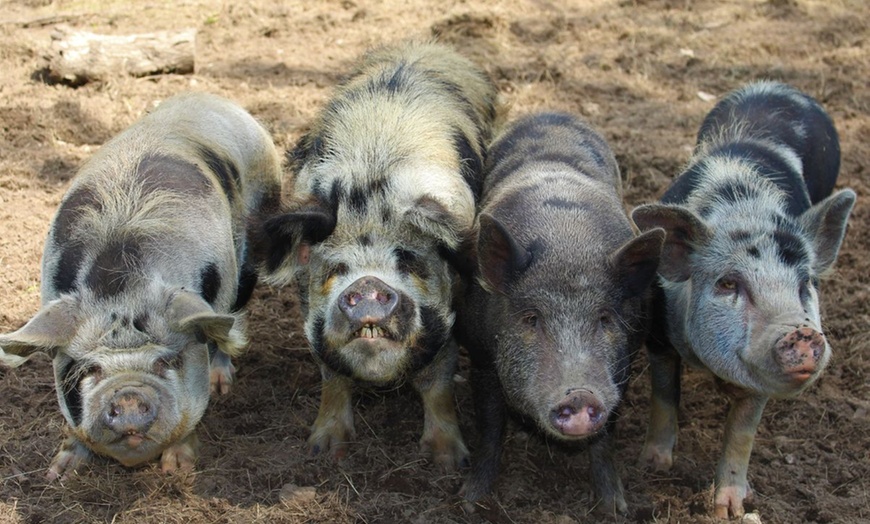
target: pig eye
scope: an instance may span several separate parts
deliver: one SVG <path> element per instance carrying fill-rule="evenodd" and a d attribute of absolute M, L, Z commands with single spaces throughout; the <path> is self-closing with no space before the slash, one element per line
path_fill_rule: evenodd
<path fill-rule="evenodd" d="M 807 278 L 801 283 L 799 292 L 800 296 L 802 302 L 807 302 L 811 298 L 811 294 L 810 290 L 815 288 L 818 284 L 817 279 L 813 278 Z"/>
<path fill-rule="evenodd" d="M 599 316 L 599 324 L 602 328 L 607 329 L 611 328 L 615 324 L 613 313 L 606 311 L 602 311 Z"/>
<path fill-rule="evenodd" d="M 737 280 L 733 278 L 729 277 L 723 277 L 716 282 L 716 291 L 721 294 L 737 294 L 739 290 L 739 286 Z"/>
<path fill-rule="evenodd" d="M 102 376 L 102 370 L 100 366 L 96 365 L 92 365 L 83 372 L 82 377 L 92 377 L 96 381 L 101 380 Z"/>
<path fill-rule="evenodd" d="M 181 353 L 170 356 L 162 357 L 155 362 L 153 366 L 153 373 L 160 376 L 164 376 L 166 371 L 171 369 L 175 370 L 180 368 L 184 362 Z"/>
<path fill-rule="evenodd" d="M 539 324 L 539 319 L 537 313 L 532 311 L 527 311 L 529 312 L 524 313 L 522 317 L 522 321 L 527 327 L 532 328 L 537 328 Z"/>
<path fill-rule="evenodd" d="M 329 267 L 326 273 L 326 280 L 336 276 L 341 276 L 345 275 L 350 271 L 347 265 L 343 263 L 339 263 Z"/>

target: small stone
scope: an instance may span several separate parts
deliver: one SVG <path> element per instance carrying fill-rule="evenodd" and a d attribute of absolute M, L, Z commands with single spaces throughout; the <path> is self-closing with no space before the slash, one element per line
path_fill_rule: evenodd
<path fill-rule="evenodd" d="M 316 495 L 316 488 L 311 486 L 301 487 L 294 484 L 286 484 L 280 489 L 279 498 L 282 502 L 302 505 L 314 502 Z"/>
<path fill-rule="evenodd" d="M 785 463 L 790 465 L 795 464 L 796 460 L 793 454 L 785 454 L 784 459 Z"/>
<path fill-rule="evenodd" d="M 753 513 L 748 513 L 743 516 L 741 523 L 746 524 L 762 524 L 762 521 L 758 513 L 752 512 Z"/>
<path fill-rule="evenodd" d="M 716 96 L 712 94 L 708 93 L 704 91 L 698 91 L 697 94 L 698 98 L 706 102 L 708 102 L 712 101 L 716 99 Z"/>

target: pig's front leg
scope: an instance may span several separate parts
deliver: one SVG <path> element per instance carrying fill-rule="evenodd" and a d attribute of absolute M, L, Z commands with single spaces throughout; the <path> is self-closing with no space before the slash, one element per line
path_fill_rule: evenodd
<path fill-rule="evenodd" d="M 608 423 L 604 434 L 591 443 L 589 447 L 591 476 L 594 487 L 601 500 L 601 510 L 605 513 L 611 514 L 615 512 L 621 514 L 626 514 L 628 509 L 620 476 L 616 469 L 613 454 L 615 435 L 615 422 L 616 414 L 614 413 Z"/>
<path fill-rule="evenodd" d="M 231 361 L 231 357 L 222 351 L 220 351 L 214 343 L 209 343 L 210 357 L 210 395 L 224 395 L 228 394 L 234 381 L 235 373 L 235 368 Z"/>
<path fill-rule="evenodd" d="M 748 465 L 757 428 L 768 397 L 760 396 L 741 390 L 729 390 L 728 394 L 731 398 L 731 404 L 725 427 L 723 450 L 717 469 L 715 482 L 714 509 L 715 516 L 719 518 L 739 517 L 744 515 L 743 501 L 752 495 L 747 478 Z"/>
<path fill-rule="evenodd" d="M 454 403 L 453 382 L 458 356 L 458 346 L 451 340 L 440 352 L 433 362 L 414 377 L 413 384 L 422 397 L 424 412 L 424 429 L 420 444 L 423 451 L 431 454 L 433 461 L 442 468 L 451 469 L 468 465 L 468 452 L 459 428 Z"/>
<path fill-rule="evenodd" d="M 193 471 L 200 445 L 197 435 L 193 432 L 185 438 L 163 451 L 161 458 L 161 468 L 164 473 L 173 473 L 180 472 L 184 473 Z"/>
<path fill-rule="evenodd" d="M 68 474 L 73 472 L 80 466 L 90 460 L 92 456 L 92 452 L 76 438 L 71 436 L 64 440 L 59 451 L 52 461 L 46 476 L 47 480 L 52 481 L 61 478 L 65 478 Z"/>
<path fill-rule="evenodd" d="M 488 365 L 475 364 L 472 370 L 471 380 L 476 422 L 478 433 L 478 442 L 473 456 L 471 472 L 460 493 L 471 504 L 491 494 L 498 474 L 503 445 L 507 414 L 507 408 L 496 369 L 493 363 L 489 362 Z"/>
<path fill-rule="evenodd" d="M 328 450 L 335 459 L 340 460 L 347 454 L 347 443 L 355 438 L 355 433 L 352 409 L 352 399 L 353 383 L 352 379 L 335 373 L 321 364 L 322 385 L 321 400 L 318 415 L 312 427 L 312 433 L 308 440 L 311 455 L 317 455 Z"/>
<path fill-rule="evenodd" d="M 640 459 L 641 465 L 660 471 L 669 470 L 673 464 L 673 451 L 677 441 L 678 424 L 677 420 L 680 397 L 680 382 L 681 360 L 678 354 L 668 347 L 657 347 L 652 343 L 648 343 L 648 352 L 650 365 L 651 385 L 650 419 Z"/>

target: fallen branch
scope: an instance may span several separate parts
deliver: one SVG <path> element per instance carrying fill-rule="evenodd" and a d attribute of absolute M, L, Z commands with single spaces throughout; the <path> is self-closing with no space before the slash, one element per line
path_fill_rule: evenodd
<path fill-rule="evenodd" d="M 49 79 L 77 86 L 92 81 L 98 81 L 122 74 L 142 76 L 164 73 L 186 74 L 194 72 L 195 38 L 195 29 L 178 32 L 159 32 L 119 36 L 98 34 L 76 30 L 60 25 L 52 35 L 52 42 L 49 54 Z"/>

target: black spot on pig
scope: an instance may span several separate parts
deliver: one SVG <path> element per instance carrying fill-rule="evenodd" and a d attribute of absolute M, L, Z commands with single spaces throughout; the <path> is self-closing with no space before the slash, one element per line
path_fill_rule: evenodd
<path fill-rule="evenodd" d="M 347 203 L 349 210 L 359 215 L 363 215 L 367 209 L 368 199 L 365 190 L 361 187 L 352 187 L 347 200 Z"/>
<path fill-rule="evenodd" d="M 128 282 L 140 265 L 142 255 L 140 245 L 135 239 L 125 238 L 109 242 L 96 257 L 85 279 L 85 285 L 92 290 L 97 298 L 106 299 L 123 292 L 126 288 Z"/>
<path fill-rule="evenodd" d="M 221 277 L 215 263 L 210 263 L 200 271 L 200 295 L 205 301 L 211 305 L 214 305 L 214 303 L 220 290 L 221 284 Z"/>
<path fill-rule="evenodd" d="M 714 196 L 726 204 L 732 204 L 757 197 L 758 193 L 752 187 L 740 182 L 732 180 L 717 187 L 714 191 Z"/>
<path fill-rule="evenodd" d="M 53 287 L 60 294 L 71 293 L 77 290 L 77 276 L 83 260 L 84 254 L 83 245 L 76 243 L 72 243 L 62 248 L 58 263 L 52 279 Z"/>
<path fill-rule="evenodd" d="M 778 256 L 781 262 L 788 266 L 795 267 L 808 264 L 809 260 L 808 254 L 804 245 L 798 237 L 789 232 L 778 230 L 773 233 L 773 239 L 777 247 Z"/>
<path fill-rule="evenodd" d="M 60 385 L 64 401 L 71 416 L 74 426 L 78 426 L 81 422 L 83 409 L 82 404 L 80 388 L 81 368 L 76 361 L 71 361 L 63 370 L 60 375 Z"/>
<path fill-rule="evenodd" d="M 133 323 L 133 327 L 138 331 L 143 333 L 147 332 L 149 322 L 149 318 L 147 314 L 141 314 L 134 318 Z"/>
<path fill-rule="evenodd" d="M 747 231 L 743 230 L 737 230 L 739 231 L 734 231 L 729 234 L 732 241 L 739 242 L 746 242 L 751 238 L 751 234 Z"/>
<path fill-rule="evenodd" d="M 474 148 L 469 137 L 459 130 L 454 130 L 453 137 L 454 146 L 459 156 L 461 171 L 463 178 L 472 190 L 475 201 L 479 200 L 482 189 L 483 181 L 483 161 L 481 157 Z"/>
<path fill-rule="evenodd" d="M 240 174 L 238 168 L 235 163 L 223 157 L 213 150 L 206 147 L 199 147 L 200 156 L 209 168 L 217 177 L 230 203 L 233 203 L 237 197 L 237 191 L 241 184 Z"/>
<path fill-rule="evenodd" d="M 438 314 L 434 308 L 427 306 L 421 306 L 420 311 L 422 326 L 422 334 L 414 348 L 410 369 L 420 369 L 432 361 L 436 355 L 444 346 L 447 342 L 449 335 L 449 327 L 444 320 Z"/>
<path fill-rule="evenodd" d="M 59 245 L 63 245 L 70 242 L 72 234 L 75 229 L 75 225 L 82 212 L 88 208 L 92 208 L 98 212 L 102 210 L 102 204 L 97 195 L 90 189 L 86 187 L 81 187 L 68 194 L 59 208 L 53 227 L 53 239 Z"/>
<path fill-rule="evenodd" d="M 137 169 L 137 173 L 145 193 L 150 193 L 156 190 L 167 190 L 195 196 L 201 196 L 207 194 L 212 188 L 211 184 L 199 167 L 194 164 L 184 160 L 166 155 L 158 154 L 149 154 L 140 161 Z"/>
<path fill-rule="evenodd" d="M 251 261 L 249 256 L 246 256 L 240 271 L 236 299 L 231 309 L 231 312 L 237 312 L 244 308 L 247 303 L 250 299 L 256 286 L 258 279 L 258 274 L 255 266 Z"/>
<path fill-rule="evenodd" d="M 399 271 L 405 274 L 413 274 L 424 280 L 426 280 L 429 276 L 429 272 L 425 264 L 416 253 L 400 248 L 396 248 L 394 251 L 397 261 L 397 267 Z"/>

